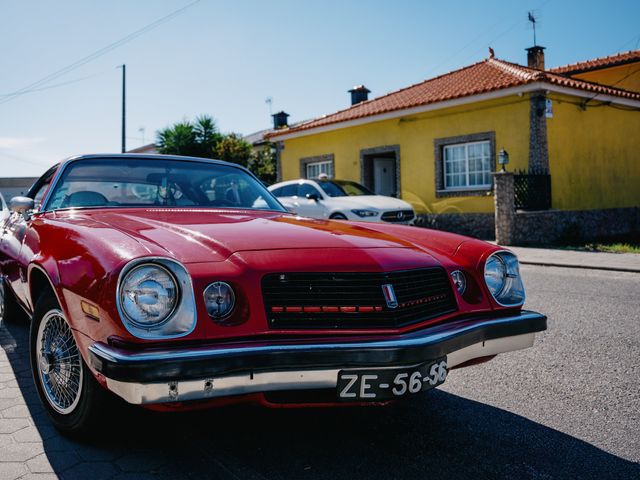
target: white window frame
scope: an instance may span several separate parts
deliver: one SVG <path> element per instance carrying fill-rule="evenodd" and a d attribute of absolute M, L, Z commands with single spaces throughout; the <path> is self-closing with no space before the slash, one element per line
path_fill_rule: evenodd
<path fill-rule="evenodd" d="M 488 140 L 481 140 L 472 142 L 458 143 L 442 146 L 443 187 L 445 191 L 475 191 L 490 188 L 492 187 L 492 183 L 472 185 L 469 184 L 469 153 L 468 155 L 469 145 L 486 144 L 489 146 L 489 170 L 486 172 L 490 174 L 494 172 L 491 168 L 491 142 Z M 451 187 L 447 186 L 447 149 L 460 147 L 465 146 L 465 157 L 464 161 L 465 165 L 465 186 L 461 186 Z M 484 171 L 474 173 L 485 173 Z M 457 174 L 459 172 L 451 172 Z"/>
<path fill-rule="evenodd" d="M 329 179 L 333 178 L 333 160 L 322 160 L 324 161 L 310 162 L 305 164 L 305 178 L 310 179 L 314 179 L 318 178 L 320 174 L 326 173 Z M 318 174 L 314 176 L 309 175 L 309 171 L 310 167 L 315 167 L 318 166 Z M 327 171 L 323 171 L 325 166 L 327 166 Z"/>

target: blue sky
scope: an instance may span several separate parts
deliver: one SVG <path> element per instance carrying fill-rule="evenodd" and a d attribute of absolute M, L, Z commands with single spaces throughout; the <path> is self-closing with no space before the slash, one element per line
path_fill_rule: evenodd
<path fill-rule="evenodd" d="M 291 114 L 290 122 L 315 117 L 348 106 L 348 89 L 363 82 L 376 96 L 483 59 L 490 44 L 498 57 L 525 64 L 525 48 L 532 45 L 532 32 L 526 20 L 529 9 L 539 16 L 538 43 L 545 46 L 547 67 L 640 48 L 640 0 L 603 2 L 578 0 L 484 1 L 367 1 L 299 0 L 243 1 L 201 0 L 176 18 L 43 86 L 48 88 L 2 102 L 6 96 L 106 46 L 188 4 L 191 0 L 112 0 L 108 1 L 64 0 L 3 0 L 0 21 L 0 176 L 36 176 L 66 155 L 120 151 L 120 64 L 127 63 L 128 148 L 143 145 L 141 127 L 148 144 L 156 130 L 182 119 L 205 113 L 215 117 L 221 130 L 248 134 L 271 124 L 266 97 L 273 97 L 273 112 L 283 109 Z"/>

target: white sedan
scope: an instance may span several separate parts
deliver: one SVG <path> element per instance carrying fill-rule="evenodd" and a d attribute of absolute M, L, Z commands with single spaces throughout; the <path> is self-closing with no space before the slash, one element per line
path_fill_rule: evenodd
<path fill-rule="evenodd" d="M 287 209 L 300 215 L 315 218 L 366 221 L 372 222 L 413 223 L 415 213 L 411 205 L 402 200 L 392 197 L 376 195 L 365 187 L 353 181 L 321 179 L 313 180 L 299 179 L 274 184 L 268 188 Z"/>

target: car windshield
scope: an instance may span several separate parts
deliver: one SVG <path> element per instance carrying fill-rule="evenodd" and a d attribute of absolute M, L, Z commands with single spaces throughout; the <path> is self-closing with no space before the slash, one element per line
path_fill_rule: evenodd
<path fill-rule="evenodd" d="M 338 180 L 322 180 L 317 182 L 318 184 L 328 196 L 333 197 L 355 196 L 368 195 L 376 195 L 364 186 L 352 181 Z"/>
<path fill-rule="evenodd" d="M 282 207 L 260 182 L 243 170 L 229 165 L 194 161 L 164 159 L 96 158 L 72 162 L 66 168 L 53 190 L 45 210 L 79 207 L 146 207 L 151 206 L 174 207 L 223 207 L 285 211 Z"/>

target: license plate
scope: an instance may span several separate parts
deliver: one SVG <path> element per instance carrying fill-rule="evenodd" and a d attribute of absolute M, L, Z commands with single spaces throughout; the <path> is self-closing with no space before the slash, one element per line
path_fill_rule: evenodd
<path fill-rule="evenodd" d="M 411 367 L 358 370 L 343 370 L 339 372 L 337 385 L 338 397 L 340 401 L 383 401 L 431 389 L 443 383 L 447 377 L 448 371 L 446 357 L 434 361 Z"/>

